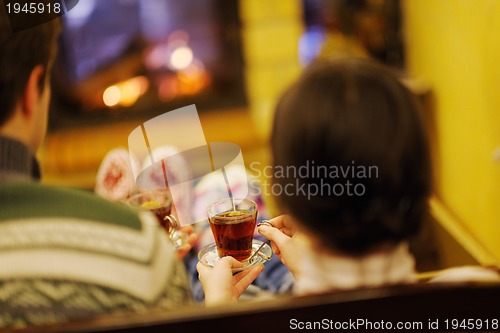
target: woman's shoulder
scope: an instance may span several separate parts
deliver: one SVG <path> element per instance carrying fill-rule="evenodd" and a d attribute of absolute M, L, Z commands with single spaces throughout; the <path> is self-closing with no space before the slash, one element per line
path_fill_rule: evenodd
<path fill-rule="evenodd" d="M 465 282 L 496 282 L 500 283 L 500 274 L 498 269 L 491 267 L 475 266 L 469 265 L 467 266 L 463 266 L 448 268 L 443 270 L 439 272 L 433 277 L 429 279 L 428 283 Z"/>

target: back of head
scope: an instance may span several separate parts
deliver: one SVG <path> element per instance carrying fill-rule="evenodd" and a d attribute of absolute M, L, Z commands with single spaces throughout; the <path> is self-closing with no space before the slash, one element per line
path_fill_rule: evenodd
<path fill-rule="evenodd" d="M 4 0 L 0 0 L 0 126 L 6 122 L 12 114 L 16 103 L 19 100 L 23 93 L 30 74 L 34 67 L 40 65 L 44 66 L 45 72 L 39 83 L 39 90 L 43 91 L 45 84 L 45 80 L 51 68 L 53 60 L 56 54 L 56 43 L 58 34 L 60 30 L 60 23 L 57 19 L 34 27 L 16 32 L 13 31 L 4 2 Z M 24 18 L 20 15 L 20 19 L 30 20 L 30 15 L 25 15 Z M 47 2 L 48 0 L 38 1 L 41 2 Z M 43 14 L 31 14 L 34 15 L 45 15 Z"/>
<path fill-rule="evenodd" d="M 271 143 L 273 152 L 274 176 L 274 186 L 280 185 L 283 190 L 288 189 L 276 200 L 283 209 L 294 216 L 326 246 L 334 250 L 355 254 L 361 254 L 381 244 L 399 242 L 414 234 L 427 211 L 427 203 L 431 190 L 431 164 L 428 143 L 418 104 L 414 96 L 397 78 L 390 70 L 369 60 L 353 59 L 336 59 L 312 64 L 295 84 L 284 93 L 277 106 Z"/>

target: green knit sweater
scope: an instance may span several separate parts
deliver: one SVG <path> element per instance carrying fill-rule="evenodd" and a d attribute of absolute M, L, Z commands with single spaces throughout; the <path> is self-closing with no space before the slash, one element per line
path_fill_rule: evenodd
<path fill-rule="evenodd" d="M 189 281 L 184 265 L 176 256 L 175 249 L 151 213 L 133 210 L 127 206 L 110 202 L 85 191 L 44 186 L 28 178 L 21 181 L 0 181 L 0 328 L 48 324 L 80 319 L 105 313 L 139 312 L 154 309 L 170 309 L 192 304 Z"/>

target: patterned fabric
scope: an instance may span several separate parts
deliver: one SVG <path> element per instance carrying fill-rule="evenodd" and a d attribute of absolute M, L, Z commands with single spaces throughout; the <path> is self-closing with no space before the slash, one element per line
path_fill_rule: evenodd
<path fill-rule="evenodd" d="M 170 309 L 193 304 L 186 267 L 177 258 L 173 245 L 159 227 L 155 217 L 148 212 L 137 212 L 125 205 L 113 203 L 86 192 L 45 186 L 29 181 L 3 183 L 0 187 L 0 327 L 20 327 L 28 325 L 37 325 L 85 318 L 96 314 L 132 311 L 145 311 L 153 308 Z"/>
<path fill-rule="evenodd" d="M 0 281 L 0 328 L 19 328 L 31 325 L 43 325 L 59 323 L 69 320 L 77 320 L 107 313 L 112 314 L 135 312 L 147 312 L 153 308 L 170 309 L 179 309 L 179 304 L 183 304 L 189 296 L 185 291 L 185 282 L 187 278 L 185 271 L 177 265 L 172 268 L 177 270 L 168 281 L 168 283 L 158 298 L 151 301 L 146 301 L 117 289 L 104 287 L 100 285 L 70 280 L 36 279 L 17 279 Z"/>

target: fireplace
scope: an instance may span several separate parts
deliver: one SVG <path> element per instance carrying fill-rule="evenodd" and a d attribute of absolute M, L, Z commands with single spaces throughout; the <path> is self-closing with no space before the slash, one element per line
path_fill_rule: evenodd
<path fill-rule="evenodd" d="M 51 130 L 125 120 L 150 118 L 185 105 L 196 104 L 201 112 L 217 108 L 245 106 L 246 102 L 244 89 L 238 6 L 238 1 L 210 0 L 145 0 L 87 0 L 79 2 L 77 6 L 62 17 L 63 25 L 59 51 L 53 74 L 53 94 L 49 125 Z"/>

